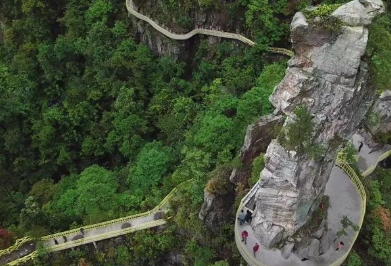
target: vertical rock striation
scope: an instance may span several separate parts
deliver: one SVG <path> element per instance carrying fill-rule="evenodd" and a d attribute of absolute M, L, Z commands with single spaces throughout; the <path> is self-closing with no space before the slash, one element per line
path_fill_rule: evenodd
<path fill-rule="evenodd" d="M 310 142 L 318 147 L 322 147 L 322 155 L 313 159 L 306 151 L 289 150 L 277 140 L 273 140 L 269 146 L 265 158 L 265 167 L 261 174 L 258 190 L 256 194 L 256 207 L 252 224 L 253 230 L 262 244 L 269 248 L 278 242 L 292 235 L 307 222 L 322 197 L 339 148 L 345 141 L 350 139 L 363 119 L 374 98 L 375 90 L 366 84 L 368 77 L 367 65 L 363 59 L 368 39 L 368 26 L 373 18 L 384 11 L 381 0 L 355 0 L 339 7 L 330 15 L 343 23 L 339 32 L 320 27 L 318 23 L 312 23 L 300 12 L 294 16 L 291 26 L 292 41 L 296 56 L 289 61 L 285 77 L 276 88 L 270 99 L 277 112 L 287 116 L 283 130 L 295 120 L 294 110 L 303 104 L 311 115 L 314 126 Z M 322 18 L 314 18 L 315 22 Z"/>

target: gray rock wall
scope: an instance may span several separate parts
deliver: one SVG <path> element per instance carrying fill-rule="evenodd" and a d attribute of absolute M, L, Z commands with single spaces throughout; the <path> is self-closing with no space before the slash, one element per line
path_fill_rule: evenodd
<path fill-rule="evenodd" d="M 130 5 L 137 11 L 144 15 L 148 16 L 162 27 L 172 32 L 180 34 L 186 33 L 195 28 L 201 28 L 218 30 L 230 32 L 240 32 L 241 27 L 239 21 L 235 20 L 231 20 L 228 10 L 205 10 L 193 8 L 187 15 L 184 10 L 183 14 L 193 21 L 193 25 L 186 29 L 175 23 L 175 19 L 171 14 L 167 12 L 164 1 L 156 0 L 137 1 L 133 0 L 129 0 Z M 135 17 L 131 17 L 136 38 L 146 45 L 158 56 L 172 56 L 175 60 L 179 59 L 184 60 L 191 59 L 195 51 L 199 44 L 199 36 L 195 36 L 185 41 L 179 41 L 171 40 L 155 30 L 147 23 L 139 20 Z M 223 39 L 211 36 L 203 36 L 210 45 L 220 43 Z M 164 14 L 164 17 L 169 18 L 169 23 L 166 25 L 152 14 L 156 9 L 160 15 Z M 221 2 L 226 2 L 221 0 Z"/>
<path fill-rule="evenodd" d="M 295 119 L 293 111 L 300 105 L 305 105 L 313 118 L 314 126 L 311 142 L 325 149 L 321 158 L 314 159 L 305 152 L 299 153 L 285 148 L 275 139 L 268 147 L 265 158 L 265 167 L 260 175 L 259 188 L 256 194 L 256 208 L 252 224 L 252 228 L 262 244 L 269 248 L 278 242 L 292 235 L 307 222 L 313 212 L 317 207 L 317 200 L 322 197 L 330 174 L 333 167 L 337 151 L 344 142 L 350 139 L 363 119 L 374 98 L 375 90 L 366 84 L 368 77 L 367 65 L 362 59 L 367 45 L 368 33 L 367 26 L 372 18 L 383 12 L 382 2 L 375 0 L 355 0 L 338 8 L 332 15 L 341 19 L 344 23 L 340 33 L 324 29 L 310 24 L 301 12 L 297 13 L 293 19 L 291 26 L 292 41 L 296 56 L 289 61 L 285 77 L 276 88 L 270 99 L 277 112 L 287 115 L 284 128 Z"/>

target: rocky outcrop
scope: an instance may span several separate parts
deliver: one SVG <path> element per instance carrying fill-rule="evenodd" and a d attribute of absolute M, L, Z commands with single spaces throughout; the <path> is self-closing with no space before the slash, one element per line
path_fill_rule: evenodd
<path fill-rule="evenodd" d="M 372 134 L 374 135 L 378 133 L 387 133 L 391 131 L 391 90 L 386 90 L 379 96 L 378 100 L 374 104 L 366 124 Z"/>
<path fill-rule="evenodd" d="M 230 177 L 231 182 L 236 184 L 241 183 L 246 184 L 250 176 L 252 169 L 252 164 L 253 160 L 261 154 L 265 152 L 272 139 L 276 137 L 278 129 L 282 127 L 284 121 L 284 117 L 280 115 L 274 115 L 272 114 L 261 118 L 256 122 L 248 126 L 243 145 L 240 151 L 239 157 L 242 164 L 241 168 L 234 169 Z"/>
<path fill-rule="evenodd" d="M 234 186 L 229 180 L 230 173 L 232 172 L 232 167 L 221 166 L 213 171 L 210 176 L 211 177 L 204 191 L 204 201 L 201 207 L 199 214 L 199 218 L 204 221 L 205 225 L 212 230 L 216 229 L 216 225 L 218 225 L 226 221 L 228 221 L 232 214 L 231 208 L 233 204 L 235 199 L 235 195 Z"/>
<path fill-rule="evenodd" d="M 314 210 L 319 206 L 315 203 L 323 196 L 325 187 L 334 164 L 337 151 L 342 144 L 350 139 L 363 119 L 374 98 L 375 90 L 367 85 L 368 74 L 367 65 L 363 60 L 368 38 L 367 26 L 374 17 L 383 12 L 383 4 L 377 0 L 356 0 L 340 7 L 331 15 L 341 19 L 343 23 L 340 31 L 333 31 L 310 24 L 301 12 L 296 14 L 291 25 L 292 44 L 297 55 L 289 61 L 285 77 L 276 88 L 270 99 L 277 112 L 287 115 L 283 129 L 285 133 L 289 125 L 295 122 L 295 111 L 298 106 L 304 106 L 312 117 L 313 127 L 311 137 L 306 141 L 321 151 L 320 156 L 310 156 L 308 150 L 293 150 L 282 145 L 285 136 L 271 142 L 265 156 L 265 167 L 260 175 L 259 188 L 256 194 L 256 207 L 253 218 L 252 227 L 259 241 L 268 248 L 292 235 L 307 222 Z"/>

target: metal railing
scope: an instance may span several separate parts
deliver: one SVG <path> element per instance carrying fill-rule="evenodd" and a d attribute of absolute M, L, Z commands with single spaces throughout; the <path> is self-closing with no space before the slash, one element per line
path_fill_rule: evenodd
<path fill-rule="evenodd" d="M 21 247 L 24 244 L 33 240 L 32 238 L 28 237 L 22 237 L 24 238 L 17 239 L 14 245 L 11 246 L 6 249 L 2 250 L 0 250 L 0 259 L 3 255 L 7 255 L 15 251 Z"/>
<path fill-rule="evenodd" d="M 28 262 L 28 261 L 33 259 L 37 257 L 38 255 L 38 251 L 35 251 L 23 257 L 8 263 L 8 264 L 5 265 L 10 266 L 16 266 L 20 264 Z"/>
<path fill-rule="evenodd" d="M 151 25 L 154 29 L 158 31 L 167 37 L 174 40 L 186 40 L 198 34 L 200 34 L 218 37 L 238 40 L 242 42 L 251 46 L 255 46 L 255 42 L 247 38 L 240 34 L 227 32 L 208 29 L 198 28 L 194 29 L 187 33 L 183 34 L 179 34 L 173 33 L 157 24 L 157 23 L 148 17 L 136 11 L 135 11 L 134 7 L 130 5 L 130 1 L 126 0 L 126 7 L 129 13 L 137 18 L 146 22 Z M 294 52 L 290 50 L 284 48 L 270 47 L 269 52 L 285 55 L 289 57 L 294 57 Z"/>
<path fill-rule="evenodd" d="M 349 164 L 338 155 L 335 164 L 343 170 L 355 186 L 357 190 L 361 200 L 360 209 L 360 219 L 358 225 L 360 229 L 363 223 L 364 218 L 366 210 L 366 193 L 363 185 L 359 177 Z M 259 261 L 249 252 L 241 241 L 241 235 L 239 230 L 238 219 L 235 219 L 235 239 L 236 245 L 240 253 L 243 258 L 249 265 L 254 266 L 269 266 Z M 346 252 L 337 260 L 328 266 L 340 266 L 345 261 L 358 237 L 359 231 L 355 232 L 352 241 L 352 243 Z M 242 210 L 244 205 L 242 200 L 236 214 L 237 218 L 241 209 Z"/>

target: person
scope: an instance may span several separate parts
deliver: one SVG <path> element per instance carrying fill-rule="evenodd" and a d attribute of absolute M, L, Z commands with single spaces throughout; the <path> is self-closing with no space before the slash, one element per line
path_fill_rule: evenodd
<path fill-rule="evenodd" d="M 361 140 L 358 150 L 358 152 L 360 152 L 363 146 L 364 145 L 362 141 Z"/>
<path fill-rule="evenodd" d="M 247 223 L 251 223 L 252 219 L 252 213 L 248 210 L 247 210 L 245 218 L 245 220 Z"/>
<path fill-rule="evenodd" d="M 66 236 L 63 236 L 64 242 L 64 243 L 68 241 L 67 240 Z"/>
<path fill-rule="evenodd" d="M 80 232 L 84 235 L 85 233 L 84 232 L 84 228 L 80 228 Z"/>
<path fill-rule="evenodd" d="M 239 222 L 240 220 L 240 225 L 241 225 L 245 222 L 245 218 L 246 216 L 243 209 L 242 211 L 241 209 L 241 211 L 238 216 Z"/>
<path fill-rule="evenodd" d="M 54 241 L 55 245 L 58 245 L 58 242 L 55 238 Z"/>
<path fill-rule="evenodd" d="M 337 251 L 343 247 L 344 245 L 344 241 L 343 243 L 342 241 L 338 243 L 337 246 L 336 251 Z"/>
<path fill-rule="evenodd" d="M 256 257 L 256 253 L 259 249 L 259 246 L 257 242 L 253 247 L 253 251 L 254 257 Z"/>
<path fill-rule="evenodd" d="M 240 242 L 244 242 L 246 246 L 247 241 L 248 233 L 245 229 L 244 232 L 243 230 L 241 234 L 242 238 L 242 241 Z"/>

